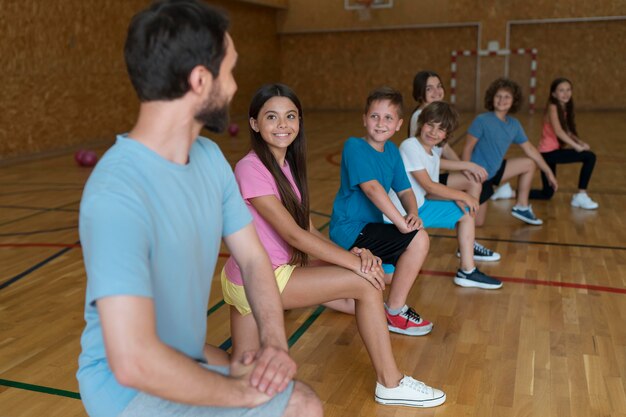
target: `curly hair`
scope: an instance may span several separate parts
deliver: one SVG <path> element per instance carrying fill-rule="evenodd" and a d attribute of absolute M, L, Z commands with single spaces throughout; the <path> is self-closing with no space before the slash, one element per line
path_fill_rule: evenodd
<path fill-rule="evenodd" d="M 511 107 L 508 112 L 510 114 L 516 113 L 519 109 L 522 103 L 523 99 L 520 86 L 515 81 L 502 77 L 493 81 L 485 92 L 484 105 L 485 109 L 489 111 L 494 111 L 494 98 L 498 91 L 502 89 L 509 91 L 513 97 L 513 102 Z"/>

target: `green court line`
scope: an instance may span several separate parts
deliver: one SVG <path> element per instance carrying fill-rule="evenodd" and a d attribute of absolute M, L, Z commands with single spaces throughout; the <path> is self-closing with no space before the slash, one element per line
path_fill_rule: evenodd
<path fill-rule="evenodd" d="M 0 379 L 0 385 L 19 389 L 32 391 L 44 393 L 59 396 L 66 397 L 74 399 L 79 399 L 81 398 L 79 393 L 70 391 L 57 389 L 48 387 L 30 384 L 2 379 Z"/>
<path fill-rule="evenodd" d="M 320 304 L 316 309 L 298 329 L 289 337 L 288 342 L 288 346 L 291 347 L 294 345 L 307 330 L 317 319 L 326 308 Z"/>
<path fill-rule="evenodd" d="M 223 299 L 218 302 L 212 307 L 207 311 L 207 317 L 209 316 L 225 304 L 225 301 Z"/>
<path fill-rule="evenodd" d="M 329 226 L 330 222 L 331 221 L 328 221 L 318 228 L 318 229 L 320 232 L 325 229 L 325 228 Z"/>
<path fill-rule="evenodd" d="M 329 214 L 320 212 L 314 210 L 310 210 L 310 214 L 311 213 L 321 216 L 329 218 L 332 217 Z"/>

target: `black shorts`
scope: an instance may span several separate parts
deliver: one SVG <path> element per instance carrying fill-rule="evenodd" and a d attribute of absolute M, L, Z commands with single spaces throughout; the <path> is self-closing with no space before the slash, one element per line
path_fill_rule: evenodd
<path fill-rule="evenodd" d="M 382 223 L 369 223 L 362 229 L 352 247 L 365 248 L 371 251 L 374 255 L 379 257 L 386 264 L 391 264 L 395 266 L 399 258 L 404 252 L 418 232 L 417 230 L 404 234 L 399 231 L 395 225 Z"/>
<path fill-rule="evenodd" d="M 448 177 L 449 177 L 449 173 L 444 173 L 439 175 L 439 181 L 438 181 L 440 184 L 447 185 Z"/>
<path fill-rule="evenodd" d="M 495 191 L 493 186 L 499 186 L 503 176 L 507 162 L 504 158 L 500 167 L 493 177 L 483 182 L 479 202 L 481 204 L 489 200 Z"/>

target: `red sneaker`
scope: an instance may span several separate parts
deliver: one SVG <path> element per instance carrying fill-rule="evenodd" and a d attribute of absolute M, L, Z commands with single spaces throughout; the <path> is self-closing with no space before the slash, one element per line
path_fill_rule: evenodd
<path fill-rule="evenodd" d="M 398 315 L 391 315 L 385 308 L 389 331 L 412 336 L 420 336 L 425 335 L 431 332 L 433 327 L 432 323 L 421 318 L 419 314 L 412 308 L 405 305 Z"/>

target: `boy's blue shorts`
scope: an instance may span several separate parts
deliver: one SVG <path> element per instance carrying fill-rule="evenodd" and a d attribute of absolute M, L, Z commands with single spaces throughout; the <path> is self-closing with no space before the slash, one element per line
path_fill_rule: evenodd
<path fill-rule="evenodd" d="M 464 214 L 460 207 L 453 201 L 449 200 L 430 200 L 426 199 L 422 206 L 419 208 L 418 213 L 423 222 L 424 228 L 440 228 L 453 229 Z"/>

